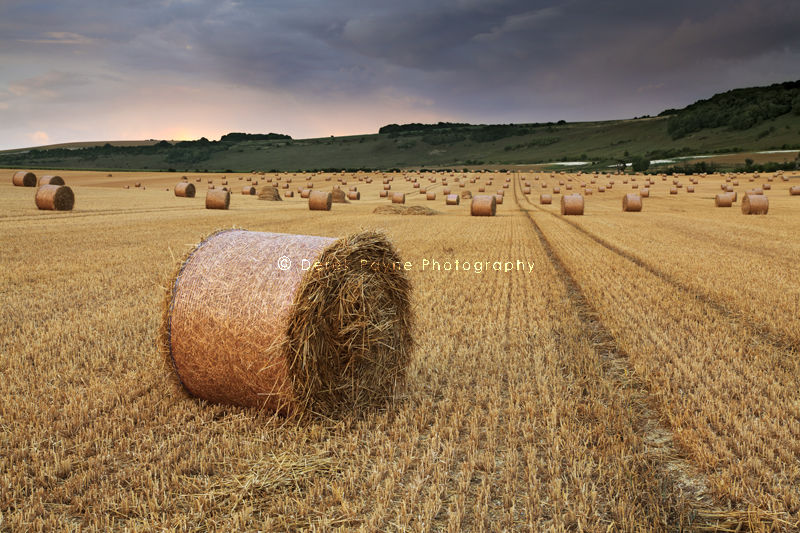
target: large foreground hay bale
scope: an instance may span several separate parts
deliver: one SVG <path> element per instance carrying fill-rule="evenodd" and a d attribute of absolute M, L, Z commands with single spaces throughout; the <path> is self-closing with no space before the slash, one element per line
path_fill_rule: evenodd
<path fill-rule="evenodd" d="M 31 172 L 25 171 L 18 171 L 13 174 L 12 178 L 12 182 L 14 186 L 35 187 L 37 183 L 37 179 L 35 174 Z"/>
<path fill-rule="evenodd" d="M 622 201 L 622 208 L 624 212 L 640 212 L 642 209 L 642 200 L 640 195 L 638 194 L 629 193 L 624 195 Z"/>
<path fill-rule="evenodd" d="M 69 187 L 62 185 L 44 185 L 37 189 L 35 196 L 35 203 L 38 209 L 43 210 L 49 210 L 68 211 L 73 209 L 74 205 L 74 196 L 73 192 Z"/>
<path fill-rule="evenodd" d="M 225 210 L 229 209 L 230 199 L 230 195 L 229 191 L 221 189 L 212 189 L 207 192 L 206 199 L 206 209 L 221 209 Z"/>
<path fill-rule="evenodd" d="M 39 188 L 44 185 L 65 185 L 65 181 L 62 177 L 55 175 L 45 175 L 40 177 L 38 183 Z"/>
<path fill-rule="evenodd" d="M 494 195 L 477 195 L 472 199 L 471 206 L 471 216 L 496 216 L 496 199 Z"/>
<path fill-rule="evenodd" d="M 769 204 L 768 197 L 761 195 L 751 195 L 745 194 L 741 204 L 741 210 L 743 214 L 768 214 Z"/>
<path fill-rule="evenodd" d="M 338 239 L 310 236 L 227 230 L 209 236 L 188 255 L 167 290 L 159 342 L 166 358 L 184 389 L 191 395 L 212 402 L 260 408 L 287 414 L 314 414 L 329 415 L 386 404 L 403 384 L 412 346 L 412 313 L 409 281 L 403 269 L 389 268 L 401 261 L 392 244 L 381 233 L 363 232 Z M 321 265 L 317 268 L 303 268 L 305 264 Z"/>
<path fill-rule="evenodd" d="M 194 184 L 187 182 L 179 182 L 174 188 L 174 195 L 177 197 L 187 197 L 191 198 L 195 197 L 196 191 Z"/>
<path fill-rule="evenodd" d="M 561 196 L 561 215 L 583 215 L 584 211 L 584 199 L 582 195 L 578 194 L 572 194 L 568 195 Z"/>
<path fill-rule="evenodd" d="M 309 210 L 319 210 L 330 211 L 332 202 L 332 193 L 323 191 L 316 190 L 318 191 L 310 191 L 307 197 L 308 199 Z M 307 188 L 304 192 L 309 191 Z"/>

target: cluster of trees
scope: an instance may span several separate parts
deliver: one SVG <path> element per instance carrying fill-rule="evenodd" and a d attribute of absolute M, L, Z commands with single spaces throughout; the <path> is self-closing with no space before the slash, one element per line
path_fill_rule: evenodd
<path fill-rule="evenodd" d="M 790 112 L 800 115 L 800 81 L 795 81 L 754 88 L 737 89 L 718 94 L 707 100 L 701 100 L 681 110 L 666 110 L 658 116 L 670 116 L 666 129 L 673 139 L 681 138 L 691 133 L 707 128 L 727 127 L 734 130 L 746 130 L 767 120 L 773 119 Z"/>

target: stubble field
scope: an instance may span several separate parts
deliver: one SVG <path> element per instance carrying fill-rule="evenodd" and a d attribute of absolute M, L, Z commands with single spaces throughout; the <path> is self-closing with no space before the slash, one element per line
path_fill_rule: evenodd
<path fill-rule="evenodd" d="M 328 190 L 341 177 L 361 191 L 362 200 L 333 205 L 331 212 L 312 212 L 300 197 L 273 203 L 238 194 L 248 177 L 264 184 L 272 175 L 227 175 L 234 193 L 229 211 L 203 209 L 208 178 L 220 187 L 221 175 L 200 175 L 197 198 L 176 198 L 171 191 L 182 174 L 60 173 L 76 193 L 75 210 L 65 213 L 37 211 L 32 188 L 11 186 L 11 170 L 0 170 L 0 269 L 3 290 L 0 323 L 0 531 L 104 530 L 521 531 L 793 531 L 800 519 L 800 196 L 788 196 L 789 185 L 800 185 L 800 177 L 738 176 L 739 201 L 730 209 L 713 207 L 724 176 L 701 177 L 694 193 L 686 193 L 686 176 L 677 195 L 668 194 L 672 178 L 656 177 L 641 213 L 622 213 L 621 200 L 644 176 L 598 176 L 583 217 L 561 217 L 557 203 L 539 206 L 539 193 L 563 179 L 562 192 L 575 192 L 593 176 L 570 174 L 411 174 L 438 197 L 430 202 L 397 173 L 391 189 L 407 193 L 406 204 L 435 208 L 434 217 L 373 214 L 387 199 L 378 198 L 382 174 L 366 185 L 359 174 L 313 176 L 314 188 Z M 164 286 L 178 259 L 210 231 L 235 226 L 251 230 L 339 237 L 362 228 L 385 230 L 411 268 L 416 347 L 403 394 L 388 408 L 335 420 L 286 420 L 268 413 L 187 399 L 175 387 L 156 349 Z M 455 192 L 499 189 L 511 178 L 495 218 L 469 217 L 469 200 L 458 206 L 444 206 L 442 177 Z M 768 216 L 743 216 L 739 208 L 742 191 L 770 182 Z M 308 177 L 285 175 L 294 190 Z M 600 194 L 596 187 L 614 179 L 613 188 Z M 505 269 L 518 260 L 533 267 Z"/>

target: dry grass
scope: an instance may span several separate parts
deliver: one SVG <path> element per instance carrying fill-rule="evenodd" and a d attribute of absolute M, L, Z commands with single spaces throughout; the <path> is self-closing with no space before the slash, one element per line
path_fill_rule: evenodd
<path fill-rule="evenodd" d="M 334 216 L 308 211 L 307 199 L 291 198 L 270 205 L 238 195 L 227 210 L 205 210 L 203 198 L 175 198 L 170 189 L 181 176 L 59 172 L 81 198 L 72 212 L 44 213 L 36 209 L 31 188 L 12 187 L 10 171 L 0 171 L 0 266 L 5 278 L 0 336 L 0 529 L 31 531 L 76 530 L 330 530 L 555 531 L 796 530 L 800 517 L 799 310 L 798 272 L 800 203 L 787 189 L 797 181 L 773 183 L 769 215 L 755 218 L 713 207 L 722 177 L 701 178 L 694 195 L 669 196 L 667 183 L 657 179 L 641 217 L 621 213 L 622 189 L 587 197 L 584 216 L 561 218 L 558 204 L 540 206 L 524 197 L 517 178 L 493 218 L 470 218 L 468 205 L 449 206 L 437 217 L 389 217 L 372 212 L 381 205 L 382 174 L 359 186 L 363 200 L 335 206 Z M 362 229 L 383 229 L 411 269 L 415 345 L 404 387 L 391 406 L 335 419 L 289 420 L 254 410 L 204 403 L 179 393 L 158 356 L 157 339 L 163 283 L 175 263 L 203 234 L 233 226 L 262 231 L 340 237 Z M 423 260 L 456 261 L 522 260 L 534 264 L 531 272 L 421 270 Z M 398 175 L 392 189 L 405 193 L 408 207 L 423 207 L 427 200 Z M 325 175 L 294 177 L 325 189 Z M 147 190 L 120 188 L 140 180 Z"/>

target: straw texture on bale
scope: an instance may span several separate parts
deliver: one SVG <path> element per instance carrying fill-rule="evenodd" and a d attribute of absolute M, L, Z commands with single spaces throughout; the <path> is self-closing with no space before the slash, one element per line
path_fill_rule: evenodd
<path fill-rule="evenodd" d="M 334 188 L 331 193 L 332 199 L 332 203 L 349 203 L 347 199 L 348 195 L 342 190 L 338 188 Z"/>
<path fill-rule="evenodd" d="M 527 195 L 531 194 L 531 190 L 530 186 L 526 186 L 524 187 L 523 188 L 523 194 Z"/>
<path fill-rule="evenodd" d="M 767 214 L 769 209 L 769 204 L 768 197 L 761 195 L 744 195 L 741 205 L 741 210 L 743 214 Z"/>
<path fill-rule="evenodd" d="M 309 191 L 308 198 L 309 210 L 321 210 L 328 211 L 331 209 L 332 201 L 332 193 L 323 191 L 310 191 L 307 189 L 303 192 Z"/>
<path fill-rule="evenodd" d="M 553 194 L 560 194 L 561 190 L 560 187 L 556 186 L 554 186 L 552 190 Z"/>
<path fill-rule="evenodd" d="M 551 204 L 552 202 L 552 196 L 549 194 L 541 194 L 540 197 L 540 204 Z"/>
<path fill-rule="evenodd" d="M 405 202 L 405 193 L 397 192 L 396 192 L 392 194 L 392 203 L 397 204 L 404 204 Z"/>
<path fill-rule="evenodd" d="M 671 187 L 669 193 L 672 195 L 677 195 L 678 193 L 678 191 L 676 187 Z"/>
<path fill-rule="evenodd" d="M 73 209 L 74 205 L 74 196 L 73 192 L 69 187 L 62 185 L 43 185 L 37 189 L 35 196 L 35 203 L 38 209 L 43 210 L 47 210 L 68 211 Z"/>
<path fill-rule="evenodd" d="M 504 197 L 505 196 L 497 194 L 499 195 L 493 195 L 495 196 L 496 204 L 498 205 L 502 205 L 503 203 Z"/>
<path fill-rule="evenodd" d="M 358 191 L 349 191 L 347 194 L 347 198 L 350 200 L 360 200 L 360 192 Z"/>
<path fill-rule="evenodd" d="M 242 195 L 256 195 L 256 187 L 251 185 L 249 186 L 243 186 L 241 190 Z M 278 191 L 275 187 L 271 187 L 277 193 L 277 197 L 280 198 Z"/>
<path fill-rule="evenodd" d="M 305 188 L 300 188 L 300 197 L 306 199 L 304 198 L 309 198 L 313 190 Z"/>
<path fill-rule="evenodd" d="M 642 209 L 642 200 L 640 195 L 630 193 L 625 195 L 622 200 L 622 208 L 624 212 L 640 212 Z"/>
<path fill-rule="evenodd" d="M 37 179 L 35 174 L 31 172 L 23 171 L 18 171 L 13 174 L 12 179 L 13 186 L 35 187 L 37 184 Z"/>
<path fill-rule="evenodd" d="M 650 189 L 648 188 L 642 188 L 639 192 L 639 196 L 643 198 L 647 198 L 649 197 Z"/>
<path fill-rule="evenodd" d="M 177 197 L 188 197 L 192 198 L 195 197 L 196 191 L 194 184 L 187 182 L 179 182 L 174 188 L 174 195 Z"/>
<path fill-rule="evenodd" d="M 446 205 L 459 205 L 460 201 L 460 199 L 459 195 L 455 194 L 447 194 L 445 200 L 446 198 Z"/>
<path fill-rule="evenodd" d="M 271 186 L 263 186 L 258 192 L 258 196 L 259 200 L 274 201 L 282 201 L 279 190 L 275 187 Z M 245 186 L 243 189 L 243 194 L 247 194 L 244 191 L 249 187 L 253 186 Z M 291 195 L 285 195 L 288 196 L 293 196 L 293 192 Z"/>
<path fill-rule="evenodd" d="M 435 200 L 436 198 L 436 193 L 432 191 L 430 191 L 426 193 L 426 200 Z"/>
<path fill-rule="evenodd" d="M 166 361 L 187 393 L 211 402 L 260 408 L 285 414 L 332 415 L 386 404 L 403 384 L 412 348 L 412 314 L 409 280 L 402 269 L 373 268 L 369 265 L 391 265 L 400 263 L 398 253 L 382 233 L 364 232 L 337 239 L 321 237 L 228 230 L 213 234 L 202 242 L 184 260 L 166 292 L 159 342 Z M 278 270 L 275 266 L 283 256 L 292 263 L 287 271 Z M 303 259 L 321 267 L 302 270 Z"/>
<path fill-rule="evenodd" d="M 731 207 L 734 201 L 734 193 L 724 193 L 715 195 L 715 207 Z"/>
<path fill-rule="evenodd" d="M 47 185 L 66 185 L 62 177 L 55 175 L 45 175 L 39 178 L 38 186 Z"/>
<path fill-rule="evenodd" d="M 206 197 L 206 209 L 221 209 L 225 210 L 229 208 L 230 202 L 230 195 L 229 191 L 218 189 L 208 190 Z"/>
<path fill-rule="evenodd" d="M 689 193 L 693 193 L 695 192 L 695 188 L 693 185 L 689 185 L 688 187 L 687 185 L 686 192 Z"/>
<path fill-rule="evenodd" d="M 496 198 L 492 195 L 477 195 L 472 199 L 471 206 L 471 216 L 496 216 Z"/>
<path fill-rule="evenodd" d="M 561 215 L 583 215 L 584 209 L 584 199 L 582 195 L 578 194 L 573 194 L 569 195 L 565 195 L 561 197 Z"/>
<path fill-rule="evenodd" d="M 473 197 L 471 191 L 467 190 L 460 192 L 460 197 L 463 199 L 472 199 Z"/>
<path fill-rule="evenodd" d="M 388 191 L 384 190 L 381 190 L 379 194 L 380 197 L 383 198 L 387 198 L 388 196 Z"/>
<path fill-rule="evenodd" d="M 284 194 L 285 197 L 292 198 L 294 197 L 294 191 L 285 191 Z"/>
<path fill-rule="evenodd" d="M 789 188 L 790 195 L 800 195 L 800 186 L 793 186 Z"/>

